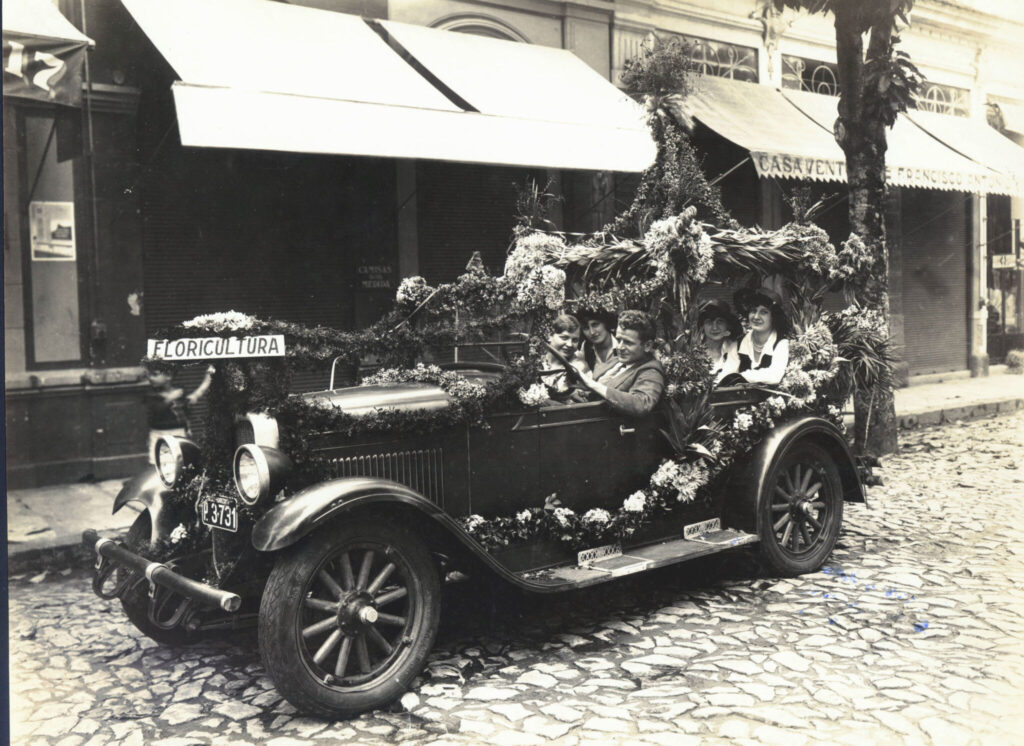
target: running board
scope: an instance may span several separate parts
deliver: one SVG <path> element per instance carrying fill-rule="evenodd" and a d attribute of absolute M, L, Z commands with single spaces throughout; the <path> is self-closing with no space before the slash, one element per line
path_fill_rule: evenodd
<path fill-rule="evenodd" d="M 670 565 L 742 546 L 756 543 L 759 539 L 756 535 L 730 529 L 724 529 L 703 534 L 692 539 L 677 539 L 629 549 L 627 553 L 596 560 L 583 565 L 565 565 L 543 570 L 517 573 L 518 577 L 526 585 L 549 591 L 590 586 L 618 577 Z"/>

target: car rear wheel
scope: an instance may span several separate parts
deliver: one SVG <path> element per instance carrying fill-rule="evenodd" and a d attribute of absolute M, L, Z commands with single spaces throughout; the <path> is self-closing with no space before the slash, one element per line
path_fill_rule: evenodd
<path fill-rule="evenodd" d="M 327 718 L 344 718 L 388 704 L 401 696 L 423 665 L 436 637 L 440 611 L 440 582 L 434 559 L 423 542 L 405 527 L 376 520 L 343 521 L 323 529 L 280 558 L 270 576 L 261 603 L 259 626 L 260 648 L 264 663 L 281 694 L 300 711 Z"/>
<path fill-rule="evenodd" d="M 842 524 L 843 501 L 841 479 L 834 461 L 824 449 L 810 442 L 798 444 L 776 461 L 771 468 L 759 501 L 759 544 L 762 563 L 772 572 L 783 575 L 798 575 L 820 569 L 834 548 Z"/>

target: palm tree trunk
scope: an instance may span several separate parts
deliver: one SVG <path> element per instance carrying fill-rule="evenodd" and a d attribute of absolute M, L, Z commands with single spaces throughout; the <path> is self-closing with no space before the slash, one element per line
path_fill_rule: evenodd
<path fill-rule="evenodd" d="M 856 11 L 851 3 L 837 3 L 835 9 L 838 72 L 840 84 L 839 115 L 835 127 L 835 138 L 845 152 L 849 195 L 849 221 L 851 231 L 859 235 L 875 256 L 875 266 L 861 302 L 869 307 L 882 311 L 884 318 L 889 319 L 888 284 L 888 261 L 885 230 L 885 124 L 876 116 L 871 118 L 865 110 L 863 85 L 864 65 L 863 37 L 853 15 Z M 855 447 L 858 452 L 876 455 L 893 452 L 896 448 L 896 426 L 892 388 L 886 387 L 875 391 L 858 392 L 854 398 L 855 426 Z M 888 55 L 893 28 L 876 26 L 871 29 L 868 58 Z"/>

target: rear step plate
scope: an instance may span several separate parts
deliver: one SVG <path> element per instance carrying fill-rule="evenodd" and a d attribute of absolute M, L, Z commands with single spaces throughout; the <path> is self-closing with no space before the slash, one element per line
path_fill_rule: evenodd
<path fill-rule="evenodd" d="M 585 566 L 575 565 L 565 565 L 544 570 L 518 573 L 520 579 L 526 583 L 547 590 L 556 590 L 559 586 L 570 587 L 584 587 L 606 581 L 616 577 L 669 565 L 703 556 L 711 555 L 740 546 L 756 543 L 758 539 L 756 535 L 728 529 L 703 534 L 691 540 L 677 539 L 630 549 L 624 554 L 591 562 Z"/>

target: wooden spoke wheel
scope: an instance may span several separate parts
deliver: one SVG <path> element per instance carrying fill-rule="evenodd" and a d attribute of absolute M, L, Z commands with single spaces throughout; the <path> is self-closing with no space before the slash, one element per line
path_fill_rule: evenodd
<path fill-rule="evenodd" d="M 380 521 L 363 521 L 327 527 L 279 560 L 268 581 L 260 611 L 260 646 L 267 669 L 281 693 L 300 710 L 326 717 L 346 717 L 387 704 L 400 696 L 420 670 L 436 636 L 439 616 L 440 585 L 435 562 L 421 540 L 406 529 Z"/>
<path fill-rule="evenodd" d="M 819 446 L 807 442 L 799 444 L 777 460 L 770 470 L 759 505 L 759 526 L 761 558 L 770 570 L 782 575 L 795 575 L 819 570 L 835 546 L 842 520 L 843 500 L 841 479 L 831 456 Z"/>

